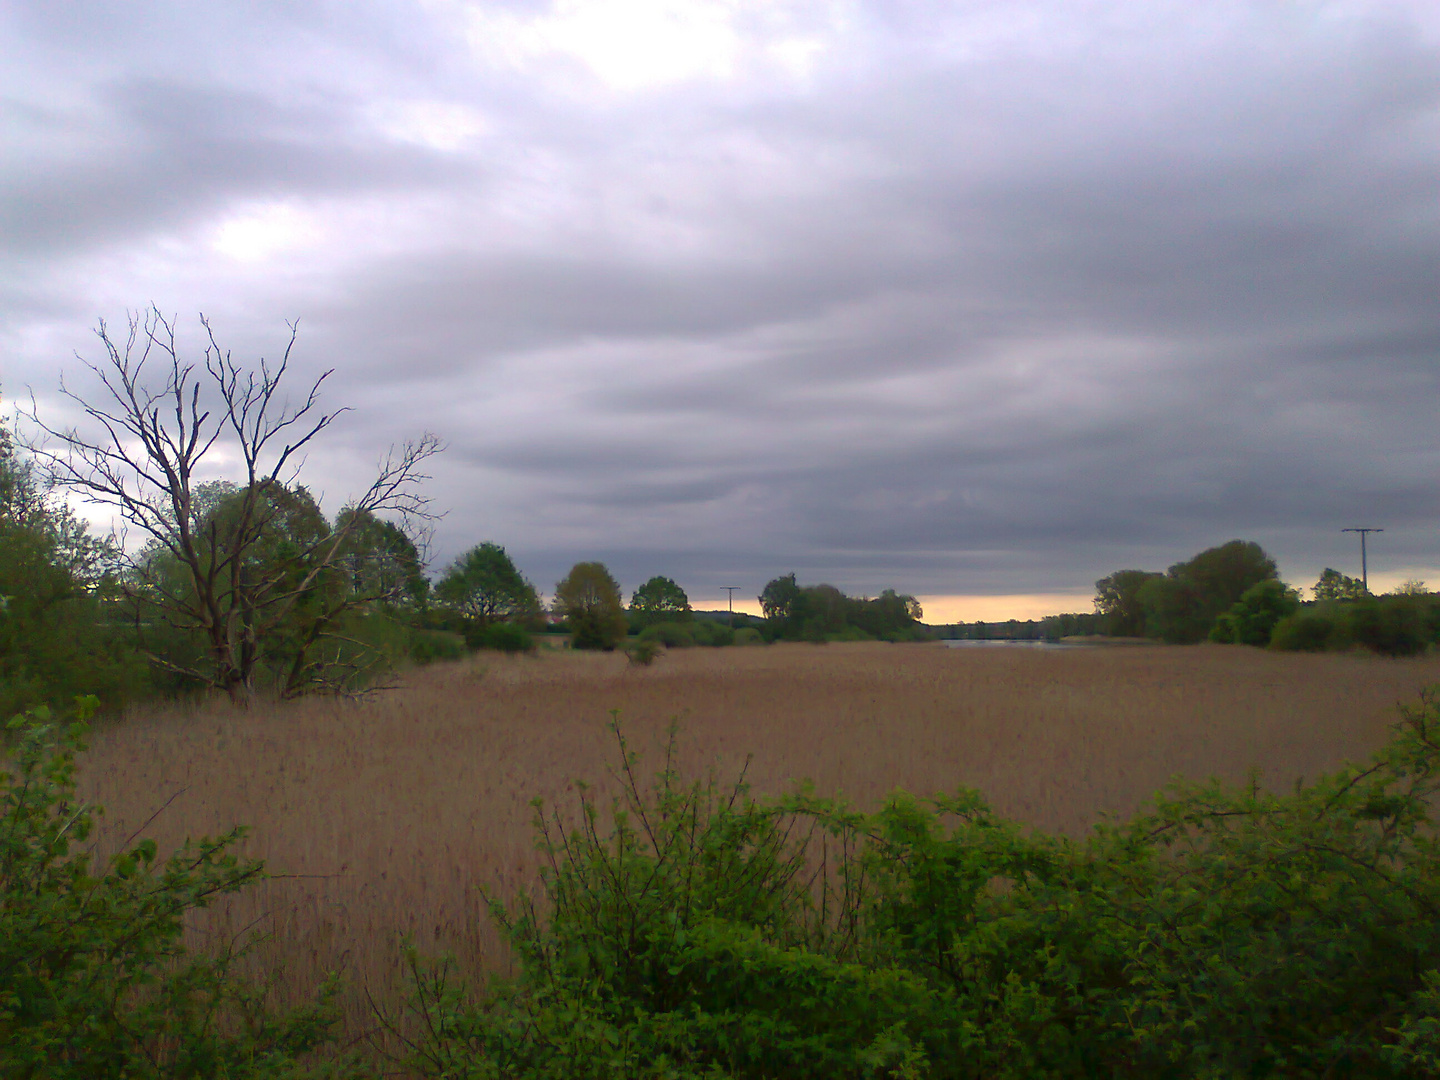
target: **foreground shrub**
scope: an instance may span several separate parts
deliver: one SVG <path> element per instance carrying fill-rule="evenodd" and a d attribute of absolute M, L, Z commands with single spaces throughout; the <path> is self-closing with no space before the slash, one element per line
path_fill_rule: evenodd
<path fill-rule="evenodd" d="M 746 625 L 735 630 L 733 644 L 739 646 L 766 645 L 765 637 L 759 629 Z"/>
<path fill-rule="evenodd" d="M 1299 610 L 1300 603 L 1298 593 L 1273 577 L 1251 586 L 1229 610 L 1218 617 L 1209 635 L 1211 641 L 1226 644 L 1238 644 L 1262 647 L 1269 644 L 1275 626 L 1283 619 Z"/>
<path fill-rule="evenodd" d="M 1369 599 L 1345 605 L 1349 618 L 1351 635 L 1356 643 L 1382 655 L 1398 657 L 1415 655 L 1425 651 L 1429 644 L 1430 637 L 1420 602 L 1408 595 L 1378 599 Z"/>
<path fill-rule="evenodd" d="M 651 666 L 659 654 L 661 647 L 659 643 L 653 640 L 642 640 L 637 641 L 629 646 L 626 651 L 630 664 L 638 666 Z"/>
<path fill-rule="evenodd" d="M 607 830 L 587 793 L 574 824 L 539 808 L 536 825 L 549 860 L 542 898 L 492 905 L 524 965 L 518 979 L 471 992 L 446 965 L 415 961 L 416 1009 L 425 1032 L 410 1066 L 444 1077 L 988 1077 L 1395 1077 L 1434 1074 L 1440 1047 L 1440 870 L 1429 805 L 1440 790 L 1440 699 L 1429 695 L 1404 714 L 1391 743 L 1372 759 L 1283 794 L 1216 783 L 1175 785 L 1128 824 L 1105 823 L 1082 842 L 1044 836 L 997 818 L 974 791 L 921 799 L 897 792 L 877 814 L 863 814 L 805 791 L 768 804 L 751 799 L 744 783 L 684 782 L 667 763 L 648 787 L 637 779 L 637 759 L 619 739 L 621 795 Z"/>
<path fill-rule="evenodd" d="M 705 620 L 696 622 L 693 629 L 694 640 L 697 645 L 716 647 L 726 647 L 732 645 L 735 639 L 735 630 L 727 624 L 714 620 Z"/>
<path fill-rule="evenodd" d="M 190 843 L 161 864 L 153 841 L 140 840 L 94 871 L 86 847 L 94 811 L 75 798 L 75 755 L 83 747 L 81 726 L 59 726 L 43 708 L 11 722 L 10 773 L 0 774 L 0 1076 L 90 1080 L 175 1077 L 296 1078 L 321 1074 L 298 1064 L 295 1058 L 329 1041 L 336 1017 L 333 982 L 310 1007 L 282 1013 L 268 1006 L 266 989 L 237 975 L 247 953 L 244 945 L 201 956 L 188 955 L 181 944 L 185 914 L 258 881 L 263 865 L 233 854 L 243 830 Z M 326 1072 L 356 1074 L 352 1067 L 336 1064 Z"/>
<path fill-rule="evenodd" d="M 473 649 L 486 649 L 513 654 L 533 652 L 537 647 L 533 635 L 522 626 L 508 622 L 496 622 L 467 632 L 465 639 L 467 646 Z"/>
<path fill-rule="evenodd" d="M 650 625 L 639 634 L 639 641 L 663 646 L 667 648 L 688 648 L 696 644 L 692 626 L 673 622 L 664 622 Z"/>
<path fill-rule="evenodd" d="M 1335 650 L 1360 646 L 1382 655 L 1398 657 L 1415 655 L 1426 651 L 1440 629 L 1440 608 L 1429 597 L 1402 595 L 1351 601 L 1327 602 L 1287 617 L 1277 624 L 1272 635 L 1272 646 L 1278 649 Z"/>
<path fill-rule="evenodd" d="M 444 660 L 462 659 L 465 654 L 466 641 L 462 635 L 438 630 L 411 627 L 409 631 L 409 656 L 411 661 L 420 666 Z"/>
<path fill-rule="evenodd" d="M 1272 631 L 1270 647 L 1278 650 L 1293 651 L 1322 651 L 1333 647 L 1337 634 L 1336 621 L 1325 612 L 1303 610 L 1279 620 Z"/>
<path fill-rule="evenodd" d="M 654 643 L 669 648 L 687 648 L 695 646 L 720 647 L 732 645 L 735 640 L 735 631 L 729 626 L 713 620 L 697 620 L 689 622 L 663 622 L 650 625 L 640 632 L 639 637 L 641 641 Z"/>

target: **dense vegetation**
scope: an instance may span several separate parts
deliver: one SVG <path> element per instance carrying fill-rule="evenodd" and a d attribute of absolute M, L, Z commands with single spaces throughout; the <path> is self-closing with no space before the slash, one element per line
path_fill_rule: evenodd
<path fill-rule="evenodd" d="M 570 825 L 553 813 L 536 818 L 549 863 L 543 899 L 493 905 L 525 964 L 519 979 L 472 992 L 445 966 L 415 961 L 424 1036 L 411 1063 L 429 1075 L 452 1077 L 1030 1077 L 1435 1076 L 1440 1058 L 1440 856 L 1433 842 L 1429 801 L 1440 786 L 1440 707 L 1429 697 L 1407 712 L 1391 743 L 1366 766 L 1352 766 L 1284 795 L 1212 784 L 1176 786 L 1132 822 L 1102 825 L 1082 844 L 1028 832 L 995 816 L 973 790 L 923 800 L 897 792 L 877 814 L 863 814 L 805 791 L 777 802 L 755 802 L 743 784 L 686 783 L 667 766 L 647 789 L 621 739 L 623 795 L 607 832 L 590 801 Z"/>
<path fill-rule="evenodd" d="M 1119 636 L 1148 637 L 1175 643 L 1211 642 L 1311 651 L 1363 648 L 1389 656 L 1416 655 L 1440 639 L 1440 597 L 1426 592 L 1422 582 L 1408 582 L 1391 595 L 1373 597 L 1359 581 L 1327 567 L 1311 590 L 1315 600 L 1308 602 L 1279 580 L 1274 561 L 1257 545 L 1236 540 L 1203 552 L 1163 574 L 1139 570 L 1121 570 L 1095 583 L 1099 632 Z"/>
<path fill-rule="evenodd" d="M 1121 570 L 1097 582 L 1096 608 L 1106 619 L 1106 632 L 1116 636 L 1146 636 L 1173 643 L 1192 643 L 1205 640 L 1217 618 L 1236 604 L 1251 586 L 1277 578 L 1276 563 L 1255 543 L 1236 540 L 1204 551 L 1185 562 L 1174 564 L 1165 574 L 1136 570 Z"/>
<path fill-rule="evenodd" d="M 1440 640 L 1440 597 L 1433 594 L 1401 594 L 1376 597 L 1367 595 L 1358 599 L 1319 601 L 1289 613 L 1275 623 L 1269 644 L 1276 649 L 1318 651 L 1360 647 L 1388 656 L 1407 656 L 1421 653 Z"/>
<path fill-rule="evenodd" d="M 1077 1077 L 1434 1076 L 1440 1063 L 1440 866 L 1428 803 L 1440 784 L 1440 707 L 1427 697 L 1368 766 L 1352 766 L 1286 795 L 1211 785 L 1177 786 L 1129 824 L 1104 825 L 1081 845 L 1025 832 L 991 813 L 976 791 L 920 800 L 898 791 L 878 814 L 866 815 L 806 792 L 764 805 L 749 798 L 743 784 L 685 783 L 668 768 L 645 790 L 621 740 L 625 794 L 607 833 L 590 802 L 572 826 L 553 814 L 536 818 L 550 862 L 543 903 L 494 904 L 525 964 L 520 979 L 472 994 L 443 966 L 419 965 L 419 1003 L 428 1033 L 414 1060 L 429 1075 L 452 1077 Z"/>
<path fill-rule="evenodd" d="M 1276 795 L 1258 785 L 1177 784 L 1131 821 L 1106 823 L 1078 842 L 1029 831 L 994 814 L 974 790 L 921 799 L 897 791 L 872 815 L 803 789 L 779 800 L 755 801 L 742 782 L 686 781 L 667 763 L 650 784 L 621 738 L 617 768 L 623 795 L 608 816 L 582 791 L 578 818 L 538 810 L 536 824 L 548 863 L 542 896 L 499 898 L 491 905 L 522 961 L 516 978 L 468 986 L 446 962 L 412 953 L 413 994 L 394 1031 L 411 1043 L 403 1064 L 417 1074 L 440 1077 L 1005 1077 L 1440 1076 L 1440 859 L 1430 810 L 1440 787 L 1440 697 L 1405 710 L 1390 742 L 1371 760 Z M 243 950 L 183 952 L 179 932 L 186 912 L 258 880 L 263 868 L 231 853 L 239 833 L 200 842 L 161 863 L 150 841 L 132 839 L 117 856 L 94 867 L 86 841 L 93 809 L 74 801 L 75 732 L 40 714 L 18 724 L 10 774 L 0 781 L 0 1076 L 152 1077 L 359 1075 L 367 1066 L 323 1051 L 334 1030 L 333 983 L 300 1010 L 281 1009 L 244 973 Z"/>
<path fill-rule="evenodd" d="M 113 857 L 98 866 L 87 844 L 97 809 L 75 798 L 75 755 L 82 747 L 83 724 L 62 723 L 43 708 L 10 721 L 9 772 L 0 773 L 0 1076 L 41 1080 L 147 1080 L 151 1078 L 289 1078 L 362 1073 L 355 1062 L 333 1057 L 324 1067 L 306 1068 L 300 1062 L 309 1052 L 333 1041 L 335 981 L 317 988 L 312 1003 L 292 1010 L 274 1006 L 268 986 L 243 974 L 251 941 L 242 939 L 201 954 L 187 953 L 181 939 L 188 914 L 255 883 L 264 874 L 261 865 L 234 852 L 245 830 L 195 840 L 162 861 L 152 840 L 133 838 Z"/>
<path fill-rule="evenodd" d="M 816 642 L 873 639 L 893 641 L 922 640 L 929 636 L 920 623 L 923 612 L 915 597 L 901 594 L 890 588 L 873 598 L 850 597 L 829 584 L 800 586 L 793 572 L 769 581 L 759 598 L 765 617 L 767 636 L 772 639 Z"/>
<path fill-rule="evenodd" d="M 113 709 L 150 690 L 149 672 L 122 615 L 113 549 L 88 537 L 83 523 L 41 489 L 28 462 L 19 455 L 9 431 L 0 424 L 0 717 L 8 717 L 33 704 L 68 702 L 81 693 L 96 695 L 104 707 Z"/>

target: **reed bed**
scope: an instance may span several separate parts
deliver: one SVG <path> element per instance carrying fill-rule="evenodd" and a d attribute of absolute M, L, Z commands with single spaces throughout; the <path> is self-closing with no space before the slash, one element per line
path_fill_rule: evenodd
<path fill-rule="evenodd" d="M 1258 766 L 1269 784 L 1283 787 L 1369 753 L 1383 742 L 1397 705 L 1440 678 L 1440 657 L 1396 661 L 1357 655 L 1274 654 L 1243 648 L 950 649 L 940 645 L 857 644 L 687 650 L 667 653 L 649 668 L 632 667 L 622 655 L 545 652 L 536 657 L 482 656 L 407 673 L 404 687 L 361 705 L 317 700 L 239 711 L 226 706 L 145 711 L 96 731 L 81 766 L 84 794 L 107 809 L 97 843 L 102 852 L 142 827 L 165 847 L 242 823 L 252 828 L 245 847 L 281 876 L 215 911 L 194 934 L 232 933 L 253 923 L 275 934 L 261 960 L 284 967 L 281 996 L 301 997 L 327 970 L 345 968 L 353 989 L 346 1013 L 357 1031 L 370 1020 L 363 992 L 392 1001 L 401 978 L 399 941 L 407 936 L 428 953 L 450 952 L 471 971 L 506 969 L 510 957 L 484 912 L 484 893 L 508 896 L 536 881 L 531 799 L 573 810 L 576 780 L 604 788 L 616 750 L 606 722 L 616 709 L 635 749 L 655 746 L 672 717 L 682 720 L 682 769 L 731 779 L 752 754 L 748 776 L 757 794 L 779 794 L 801 778 L 868 809 L 897 786 L 919 793 L 979 787 L 1000 813 L 1045 830 L 1081 834 L 1103 814 L 1128 815 L 1174 775 L 1240 780 Z"/>

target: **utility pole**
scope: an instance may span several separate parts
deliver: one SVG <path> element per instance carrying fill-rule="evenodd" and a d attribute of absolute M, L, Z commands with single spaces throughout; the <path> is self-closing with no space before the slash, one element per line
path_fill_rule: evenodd
<path fill-rule="evenodd" d="M 1362 586 L 1368 594 L 1368 571 L 1366 547 L 1366 538 L 1368 533 L 1385 531 L 1383 528 L 1343 528 L 1341 532 L 1355 532 L 1360 534 L 1362 557 Z"/>
<path fill-rule="evenodd" d="M 733 593 L 742 587 L 721 587 L 727 591 L 727 601 L 729 612 L 733 617 Z"/>

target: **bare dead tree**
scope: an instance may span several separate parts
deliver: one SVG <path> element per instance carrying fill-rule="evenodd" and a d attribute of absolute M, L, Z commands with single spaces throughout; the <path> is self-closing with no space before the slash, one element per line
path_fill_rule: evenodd
<path fill-rule="evenodd" d="M 101 321 L 96 331 L 107 356 L 97 365 L 77 355 L 105 389 L 100 402 L 90 402 L 61 383 L 61 390 L 91 421 L 89 432 L 49 426 L 38 418 L 33 397 L 27 417 L 40 434 L 30 449 L 55 486 L 114 509 L 122 521 L 148 538 L 145 550 L 127 552 L 127 592 L 135 607 L 138 627 L 149 617 L 204 639 L 207 661 L 195 665 L 149 650 L 154 663 L 224 691 L 236 702 L 248 702 L 256 692 L 256 673 L 265 645 L 302 602 L 312 609 L 282 689 L 288 695 L 326 686 L 323 640 L 341 612 L 377 598 L 351 588 L 321 593 L 321 586 L 334 578 L 357 532 L 382 513 L 396 517 L 411 536 L 435 518 L 421 489 L 423 462 L 444 448 L 432 433 L 389 450 L 369 488 L 349 503 L 334 525 L 301 539 L 279 563 L 258 557 L 296 483 L 303 451 L 347 409 L 324 412 L 319 407 L 320 391 L 333 370 L 322 373 L 293 407 L 282 393 L 298 331 L 294 323 L 280 363 L 243 367 L 219 346 L 208 320 L 201 316 L 206 342 L 202 365 L 182 359 L 173 322 L 154 307 L 131 318 L 122 344 Z M 242 476 L 218 514 L 200 478 L 202 461 L 218 447 L 240 459 Z M 157 556 L 169 563 L 171 574 L 156 573 Z"/>

